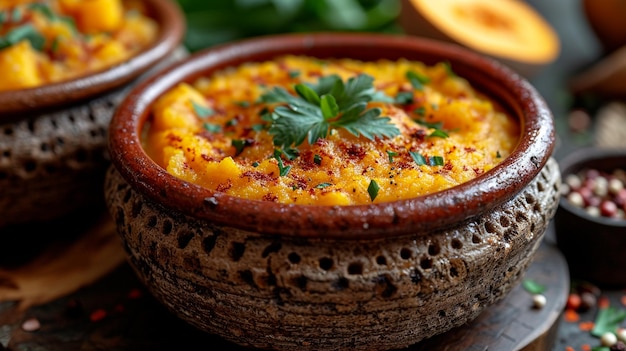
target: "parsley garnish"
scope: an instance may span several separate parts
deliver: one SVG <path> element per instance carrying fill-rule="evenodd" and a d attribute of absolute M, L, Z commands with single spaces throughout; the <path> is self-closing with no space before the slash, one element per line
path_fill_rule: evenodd
<path fill-rule="evenodd" d="M 377 196 L 380 188 L 379 187 L 379 186 L 375 180 L 371 180 L 367 190 L 371 200 L 372 202 Z"/>
<path fill-rule="evenodd" d="M 388 156 L 389 162 L 389 163 L 393 163 L 393 157 L 398 156 L 398 153 L 396 152 L 392 152 L 394 151 L 387 150 L 386 152 Z"/>
<path fill-rule="evenodd" d="M 281 157 L 282 151 L 278 149 L 274 149 L 274 158 L 277 159 L 280 176 L 286 176 L 290 170 L 292 166 L 284 166 L 283 162 Z"/>
<path fill-rule="evenodd" d="M 435 129 L 432 133 L 427 136 L 432 137 L 446 138 L 449 137 L 448 133 L 440 129 Z"/>
<path fill-rule="evenodd" d="M 328 183 L 324 182 L 326 183 L 321 183 L 315 186 L 315 188 L 322 189 L 332 185 L 331 183 Z"/>
<path fill-rule="evenodd" d="M 259 162 L 256 161 L 252 163 L 252 166 L 255 167 L 255 168 L 259 166 Z"/>
<path fill-rule="evenodd" d="M 417 73 L 413 71 L 407 71 L 406 73 L 406 77 L 410 82 L 414 89 L 419 91 L 423 90 L 423 85 L 429 83 L 430 79 L 426 76 Z"/>
<path fill-rule="evenodd" d="M 217 133 L 222 131 L 222 127 L 219 125 L 218 124 L 204 123 L 203 125 L 204 129 L 210 132 Z"/>
<path fill-rule="evenodd" d="M 202 106 L 198 104 L 194 101 L 191 101 L 194 110 L 197 115 L 201 118 L 206 118 L 214 114 L 214 110 L 210 108 Z"/>
<path fill-rule="evenodd" d="M 399 104 L 403 105 L 407 105 L 412 103 L 413 101 L 413 93 L 411 92 L 399 92 L 396 96 L 395 100 L 394 101 Z"/>
<path fill-rule="evenodd" d="M 502 157 L 499 150 L 497 150 L 496 154 L 496 158 L 501 158 Z"/>
<path fill-rule="evenodd" d="M 443 166 L 445 164 L 444 159 L 442 156 L 434 156 L 426 158 L 424 156 L 417 152 L 409 152 L 414 161 L 417 165 Z"/>
<path fill-rule="evenodd" d="M 322 159 L 320 155 L 319 154 L 315 154 L 313 160 L 315 164 L 320 165 L 321 165 Z"/>
<path fill-rule="evenodd" d="M 274 138 L 274 145 L 281 147 L 296 147 L 306 140 L 311 144 L 328 135 L 331 129 L 343 128 L 356 136 L 363 136 L 371 140 L 382 137 L 393 137 L 400 133 L 397 127 L 391 122 L 389 117 L 380 117 L 381 112 L 379 108 L 366 109 L 369 101 L 389 98 L 376 92 L 373 86 L 373 78 L 365 74 L 350 78 L 344 83 L 338 75 L 331 75 L 320 78 L 317 85 L 306 83 L 295 85 L 296 96 L 292 95 L 283 88 L 277 87 L 262 96 L 261 101 L 272 103 L 286 103 L 286 106 L 277 106 L 272 114 L 269 132 Z"/>
<path fill-rule="evenodd" d="M 0 36 L 0 50 L 5 48 L 16 44 L 24 40 L 28 40 L 33 48 L 40 51 L 43 49 L 45 42 L 45 38 L 42 34 L 37 31 L 35 27 L 30 24 L 27 24 L 14 28 L 7 33 L 3 36 Z"/>
<path fill-rule="evenodd" d="M 626 310 L 614 308 L 609 306 L 605 308 L 599 308 L 594 327 L 591 332 L 592 336 L 600 337 L 607 332 L 611 332 L 615 333 L 621 322 L 626 319 Z"/>
<path fill-rule="evenodd" d="M 232 146 L 235 147 L 236 151 L 236 154 L 240 154 L 243 150 L 243 149 L 246 145 L 246 141 L 245 140 L 237 139 L 233 139 L 231 142 Z"/>
<path fill-rule="evenodd" d="M 247 101 L 238 101 L 234 102 L 236 105 L 241 107 L 246 108 L 250 106 L 250 103 Z"/>
<path fill-rule="evenodd" d="M 522 283 L 523 288 L 528 292 L 532 294 L 539 294 L 543 293 L 546 289 L 546 287 L 534 281 L 529 279 L 525 279 Z"/>
<path fill-rule="evenodd" d="M 300 76 L 301 72 L 297 70 L 292 70 L 288 72 L 290 78 L 298 78 L 296 77 Z"/>
<path fill-rule="evenodd" d="M 254 124 L 256 125 L 252 125 L 251 129 L 257 132 L 261 131 L 266 128 L 264 124 Z"/>

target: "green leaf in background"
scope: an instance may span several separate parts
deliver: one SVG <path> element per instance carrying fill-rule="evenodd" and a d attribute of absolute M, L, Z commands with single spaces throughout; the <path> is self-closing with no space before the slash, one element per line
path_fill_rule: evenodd
<path fill-rule="evenodd" d="M 546 288 L 542 285 L 532 280 L 528 279 L 527 279 L 522 282 L 523 287 L 526 291 L 532 294 L 540 294 L 544 292 Z"/>
<path fill-rule="evenodd" d="M 609 332 L 615 333 L 621 322 L 626 319 L 626 310 L 614 308 L 609 306 L 605 308 L 600 308 L 597 315 L 593 330 L 591 332 L 592 336 L 601 337 L 604 333 Z"/>
<path fill-rule="evenodd" d="M 187 20 L 187 25 L 184 43 L 188 50 L 195 51 L 219 44 L 249 37 L 279 33 L 325 31 L 357 31 L 402 33 L 396 22 L 400 9 L 400 0 L 228 0 L 218 1 L 196 0 L 178 0 Z"/>

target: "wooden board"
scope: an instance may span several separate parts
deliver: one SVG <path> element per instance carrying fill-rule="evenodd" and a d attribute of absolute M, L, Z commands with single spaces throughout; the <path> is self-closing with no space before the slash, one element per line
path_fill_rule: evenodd
<path fill-rule="evenodd" d="M 49 250 L 43 249 L 29 262 L 18 267 L 0 268 L 0 350 L 25 351 L 160 350 L 196 349 L 196 345 L 208 345 L 207 349 L 247 350 L 216 337 L 199 331 L 175 317 L 150 296 L 124 261 L 119 262 L 119 253 L 116 249 L 116 233 L 106 222 L 99 224 L 99 230 L 88 231 L 88 235 L 78 236 L 59 244 L 49 244 Z M 534 351 L 550 349 L 554 344 L 559 323 L 569 288 L 569 278 L 564 259 L 552 244 L 544 242 L 524 278 L 546 286 L 547 305 L 541 309 L 532 308 L 532 296 L 519 285 L 501 302 L 489 308 L 475 320 L 463 326 L 412 346 L 405 350 L 515 350 Z M 104 270 L 91 259 L 99 250 L 106 250 L 107 260 L 99 256 L 111 270 Z M 19 290 L 29 302 L 19 301 L 17 293 L 5 294 L 7 290 Z M 30 331 L 24 328 L 26 321 L 39 323 L 40 327 Z M 85 271 L 84 287 L 76 277 L 76 272 Z M 58 262 L 59 261 L 71 260 L 71 267 Z M 55 292 L 46 297 L 45 291 Z M 60 292 L 67 292 L 62 296 L 58 296 Z M 50 271 L 50 266 L 58 268 Z M 38 299 L 32 300 L 34 294 Z"/>

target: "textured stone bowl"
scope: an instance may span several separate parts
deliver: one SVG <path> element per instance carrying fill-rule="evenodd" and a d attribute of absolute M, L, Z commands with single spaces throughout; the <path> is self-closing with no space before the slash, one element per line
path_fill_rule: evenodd
<path fill-rule="evenodd" d="M 127 252 L 130 264 L 152 293 L 176 315 L 196 327 L 242 345 L 283 350 L 390 349 L 405 347 L 469 321 L 507 294 L 519 282 L 531 260 L 557 207 L 560 180 L 558 166 L 552 157 L 554 130 L 551 112 L 531 85 L 508 69 L 456 46 L 409 37 L 370 34 L 318 33 L 262 37 L 220 46 L 198 53 L 134 88 L 110 122 L 110 149 L 112 163 L 105 180 L 105 198 Z M 301 206 L 246 200 L 211 191 L 173 177 L 153 162 L 142 149 L 140 136 L 149 116 L 147 109 L 156 98 L 179 82 L 247 61 L 266 60 L 286 53 L 328 57 L 348 57 L 365 60 L 409 58 L 432 64 L 446 59 L 456 73 L 469 79 L 475 87 L 503 103 L 521 123 L 521 140 L 513 153 L 498 166 L 473 181 L 439 193 L 396 202 L 356 206 Z"/>
<path fill-rule="evenodd" d="M 104 207 L 102 186 L 105 172 L 110 163 L 107 153 L 107 129 L 114 110 L 136 82 L 146 76 L 150 70 L 173 60 L 182 38 L 184 26 L 184 17 L 175 2 L 170 0 L 144 0 L 149 15 L 161 26 L 157 39 L 152 45 L 125 62 L 80 78 L 28 89 L 0 92 L 0 227 L 54 220 L 90 206 Z"/>
<path fill-rule="evenodd" d="M 557 244 L 566 258 L 573 278 L 587 280 L 600 285 L 616 288 L 626 288 L 626 275 L 621 272 L 626 271 L 626 260 L 623 256 L 626 252 L 626 219 L 612 219 L 604 217 L 594 217 L 581 208 L 574 206 L 565 198 L 561 198 L 554 221 Z M 563 179 L 570 174 L 575 174 L 584 169 L 596 169 L 602 171 L 611 172 L 616 169 L 626 170 L 626 149 L 620 148 L 583 148 L 568 155 L 559 161 Z"/>

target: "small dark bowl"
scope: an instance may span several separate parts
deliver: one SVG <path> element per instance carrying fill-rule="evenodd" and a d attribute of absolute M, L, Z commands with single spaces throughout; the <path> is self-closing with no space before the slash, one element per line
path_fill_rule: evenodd
<path fill-rule="evenodd" d="M 152 44 L 126 61 L 102 70 L 73 79 L 32 88 L 0 92 L 0 228 L 52 221 L 91 207 L 103 207 L 102 185 L 105 171 L 110 162 L 107 152 L 107 136 L 110 119 L 118 105 L 132 87 L 158 69 L 182 56 L 179 46 L 181 42 L 184 29 L 184 16 L 174 0 L 143 0 L 147 13 L 159 26 L 157 37 Z"/>
<path fill-rule="evenodd" d="M 592 216 L 583 209 L 572 205 L 566 198 L 561 198 L 554 220 L 557 244 L 562 251 L 568 262 L 572 278 L 586 280 L 604 286 L 622 287 L 626 286 L 626 256 L 626 220 Z M 626 149 L 602 148 L 584 148 L 570 154 L 559 162 L 563 178 L 587 168 L 591 168 L 609 172 L 617 168 L 626 169 Z"/>

